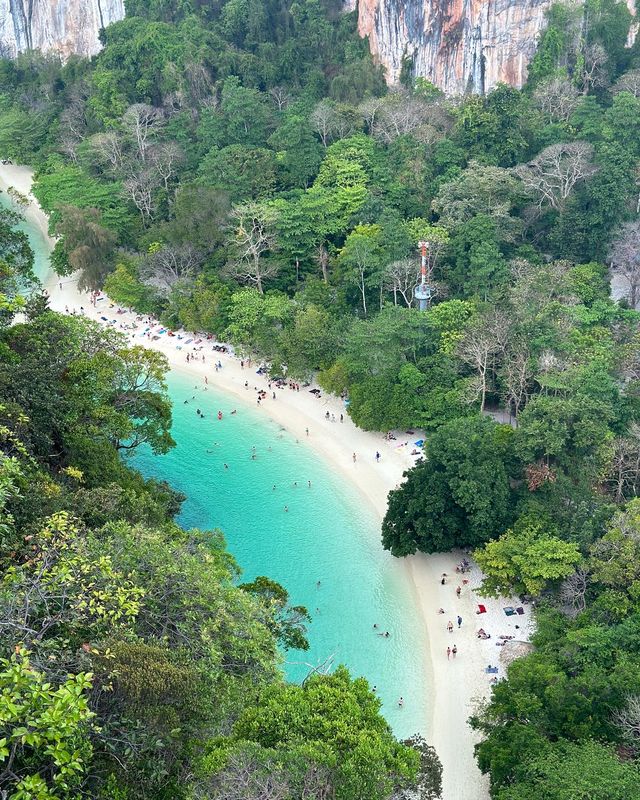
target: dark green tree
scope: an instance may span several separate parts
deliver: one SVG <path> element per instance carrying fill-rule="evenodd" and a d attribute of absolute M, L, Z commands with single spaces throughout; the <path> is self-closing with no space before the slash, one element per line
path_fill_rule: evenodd
<path fill-rule="evenodd" d="M 513 514 L 513 503 L 507 467 L 512 431 L 486 418 L 458 419 L 443 425 L 426 440 L 424 460 L 405 474 L 407 480 L 397 489 L 390 491 L 388 509 L 383 522 L 383 546 L 397 556 L 403 556 L 417 552 L 441 552 L 457 547 L 476 546 L 497 536 L 504 530 Z"/>

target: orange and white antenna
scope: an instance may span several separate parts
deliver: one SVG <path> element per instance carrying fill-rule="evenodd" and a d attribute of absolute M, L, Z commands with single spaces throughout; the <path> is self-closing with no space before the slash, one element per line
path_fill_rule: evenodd
<path fill-rule="evenodd" d="M 414 296 L 419 303 L 419 309 L 422 311 L 428 310 L 433 292 L 433 288 L 429 284 L 427 280 L 427 269 L 428 261 L 427 261 L 429 241 L 419 241 L 419 245 L 421 252 L 421 279 L 419 284 L 417 284 L 414 290 Z"/>

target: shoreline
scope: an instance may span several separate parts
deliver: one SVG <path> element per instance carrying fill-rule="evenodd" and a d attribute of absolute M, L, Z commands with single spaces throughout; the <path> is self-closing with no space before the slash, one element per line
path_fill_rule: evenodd
<path fill-rule="evenodd" d="M 462 558 L 462 553 L 420 554 L 402 559 L 402 566 L 425 631 L 427 660 L 425 667 L 432 690 L 428 701 L 428 730 L 421 732 L 436 749 L 443 766 L 443 800 L 488 800 L 488 778 L 479 772 L 472 750 L 478 738 L 466 722 L 481 700 L 490 696 L 490 676 L 485 673 L 486 664 L 499 665 L 498 633 L 514 635 L 519 639 L 528 639 L 531 615 L 504 618 L 501 606 L 515 603 L 502 599 L 482 599 L 474 590 L 482 577 L 477 569 L 464 576 L 456 577 L 455 566 Z M 308 444 L 334 473 L 347 480 L 382 520 L 386 510 L 388 492 L 402 481 L 403 472 L 414 464 L 413 441 L 421 437 L 400 432 L 394 442 L 387 441 L 381 434 L 362 431 L 354 425 L 339 398 L 323 394 L 319 400 L 304 387 L 298 392 L 288 389 L 276 390 L 276 401 L 268 394 L 258 410 Z M 182 340 L 160 333 L 152 340 L 140 335 L 144 326 L 139 323 L 136 331 L 123 331 L 133 343 L 155 349 L 167 355 L 170 369 L 203 381 L 206 375 L 210 386 L 257 409 L 254 387 L 267 390 L 267 379 L 255 373 L 256 364 L 243 369 L 235 355 L 214 353 L 224 367 L 215 373 L 209 340 L 200 342 L 207 361 L 186 361 L 186 352 L 192 353 L 186 333 Z M 117 328 L 135 323 L 135 313 L 118 313 L 106 298 L 92 306 L 88 295 L 79 292 L 73 277 L 59 278 L 53 274 L 43 287 L 49 292 L 51 309 L 62 312 L 83 306 L 86 317 Z M 50 247 L 56 242 L 48 234 L 48 219 L 30 193 L 32 171 L 27 167 L 0 164 L 0 189 L 12 185 L 33 200 L 23 214 L 43 232 Z M 478 640 L 475 632 L 480 623 L 493 635 L 489 641 Z M 449 634 L 445 628 L 450 618 L 455 624 L 458 614 L 463 618 L 462 627 Z M 459 657 L 449 660 L 446 654 L 447 645 L 456 643 Z M 487 613 L 478 619 L 475 615 L 478 599 L 487 606 Z M 338 419 L 344 414 L 344 423 L 324 420 L 327 411 Z M 441 585 L 441 573 L 448 573 L 447 584 Z M 376 463 L 375 451 L 381 452 L 381 463 Z M 462 590 L 459 598 L 454 591 L 458 583 Z M 437 614 L 440 607 L 445 608 L 445 616 Z M 499 678 L 506 673 L 500 664 Z"/>

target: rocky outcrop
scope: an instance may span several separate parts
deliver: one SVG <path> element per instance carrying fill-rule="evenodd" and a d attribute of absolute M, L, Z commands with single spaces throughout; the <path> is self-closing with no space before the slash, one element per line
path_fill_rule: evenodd
<path fill-rule="evenodd" d="M 368 37 L 374 59 L 385 67 L 388 83 L 397 83 L 405 59 L 410 64 L 416 76 L 424 76 L 448 94 L 458 94 L 470 91 L 480 93 L 487 91 L 501 81 L 520 88 L 526 79 L 527 65 L 535 51 L 539 35 L 545 24 L 545 11 L 554 0 L 358 0 L 359 33 Z"/>
<path fill-rule="evenodd" d="M 0 47 L 3 55 L 13 57 L 18 53 L 30 49 L 39 49 L 45 52 L 58 52 L 64 59 L 72 54 L 91 56 L 100 50 L 98 35 L 100 29 L 125 16 L 124 0 L 0 0 Z"/>

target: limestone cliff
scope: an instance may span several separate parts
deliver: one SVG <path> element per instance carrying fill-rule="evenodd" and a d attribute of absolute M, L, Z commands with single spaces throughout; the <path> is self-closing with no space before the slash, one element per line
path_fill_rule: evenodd
<path fill-rule="evenodd" d="M 539 34 L 545 23 L 544 13 L 553 0 L 358 0 L 359 33 L 369 37 L 371 50 L 377 62 L 386 67 L 388 83 L 398 82 L 404 58 L 412 62 L 415 75 L 426 77 L 448 94 L 457 94 L 469 91 L 483 93 L 502 81 L 520 88 L 526 78 L 526 67 L 535 51 Z"/>
<path fill-rule="evenodd" d="M 65 58 L 74 53 L 87 56 L 95 54 L 100 48 L 98 34 L 100 29 L 124 17 L 124 0 L 0 0 L 0 45 L 3 55 L 12 56 L 28 49 L 39 49 L 45 52 L 57 52 Z"/>

